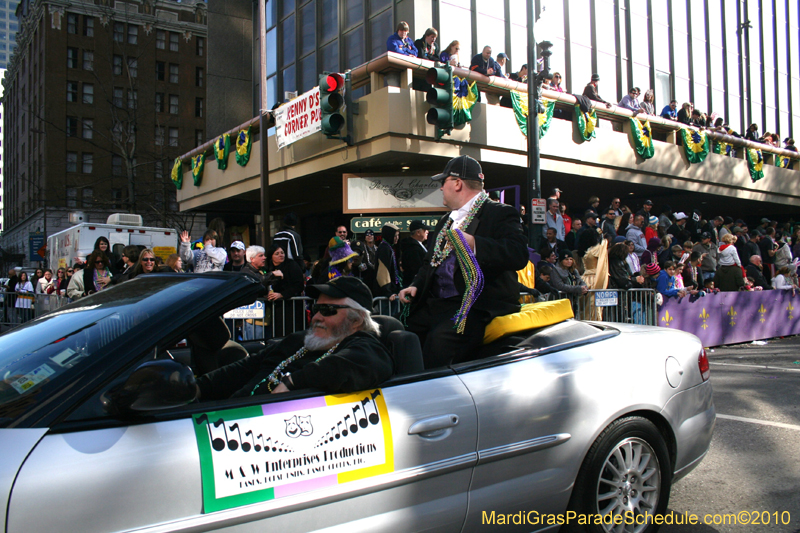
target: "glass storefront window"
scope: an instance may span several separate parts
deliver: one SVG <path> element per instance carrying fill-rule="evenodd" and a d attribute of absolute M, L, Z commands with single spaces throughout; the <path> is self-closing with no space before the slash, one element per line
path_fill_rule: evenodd
<path fill-rule="evenodd" d="M 277 97 L 277 76 L 273 75 L 267 79 L 267 104 L 270 109 L 273 105 L 279 101 Z"/>
<path fill-rule="evenodd" d="M 675 98 L 678 102 L 678 109 L 686 102 L 690 102 L 689 96 L 691 91 L 689 90 L 690 84 L 689 80 L 687 78 L 675 77 L 675 92 L 676 90 Z"/>
<path fill-rule="evenodd" d="M 344 69 L 352 69 L 364 63 L 364 35 L 363 26 L 360 26 L 344 36 L 345 63 L 343 64 Z"/>
<path fill-rule="evenodd" d="M 349 28 L 363 21 L 364 15 L 364 7 L 363 0 L 342 0 L 345 4 L 345 27 Z M 385 42 L 391 32 L 388 32 L 383 38 Z"/>
<path fill-rule="evenodd" d="M 654 23 L 653 28 L 653 40 L 654 46 L 653 50 L 654 56 L 654 65 L 657 69 L 668 72 L 670 68 L 669 59 L 670 58 L 668 26 Z"/>
<path fill-rule="evenodd" d="M 339 41 L 337 40 L 326 45 L 320 49 L 321 67 L 323 71 L 336 72 L 340 72 L 339 65 L 339 51 L 338 49 Z M 351 65 L 345 68 L 352 68 L 358 65 Z"/>
<path fill-rule="evenodd" d="M 294 61 L 296 54 L 296 39 L 295 16 L 291 15 L 281 23 L 282 32 L 283 58 L 282 64 L 285 65 Z"/>
<path fill-rule="evenodd" d="M 339 20 L 338 13 L 338 0 L 321 0 L 321 21 L 323 21 L 320 31 L 321 37 L 321 42 L 326 42 L 338 35 L 338 25 Z"/>
<path fill-rule="evenodd" d="M 657 113 L 660 113 L 664 106 L 668 105 L 672 99 L 671 88 L 671 82 L 669 73 L 667 72 L 656 71 L 655 76 L 656 84 L 654 89 L 655 91 L 655 108 Z"/>
<path fill-rule="evenodd" d="M 300 55 L 302 56 L 312 51 L 316 48 L 316 41 L 315 37 L 316 29 L 316 18 L 315 14 L 316 2 L 310 2 L 300 10 Z"/>
<path fill-rule="evenodd" d="M 386 43 L 387 39 L 394 29 L 392 26 L 392 10 L 386 10 L 386 11 L 370 20 L 371 50 L 371 58 L 377 57 L 387 51 Z"/>

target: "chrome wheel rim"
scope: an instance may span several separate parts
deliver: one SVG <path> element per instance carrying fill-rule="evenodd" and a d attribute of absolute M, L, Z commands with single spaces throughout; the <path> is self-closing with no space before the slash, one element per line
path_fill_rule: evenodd
<path fill-rule="evenodd" d="M 629 532 L 638 533 L 645 530 L 652 521 L 650 516 L 654 514 L 660 498 L 661 475 L 658 457 L 650 444 L 640 438 L 627 438 L 616 445 L 606 458 L 600 473 L 597 488 L 597 511 L 603 518 L 603 528 L 609 532 Z"/>

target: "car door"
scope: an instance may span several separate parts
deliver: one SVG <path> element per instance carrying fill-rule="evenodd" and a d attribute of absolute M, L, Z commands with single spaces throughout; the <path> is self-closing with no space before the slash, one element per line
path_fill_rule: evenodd
<path fill-rule="evenodd" d="M 20 470 L 8 506 L 8 533 L 79 528 L 83 532 L 143 530 L 148 531 L 212 530 L 261 531 L 268 526 L 283 533 L 313 531 L 460 531 L 466 514 L 470 477 L 476 460 L 477 420 L 473 399 L 460 379 L 448 370 L 352 395 L 290 395 L 275 402 L 272 397 L 220 402 L 163 415 L 159 421 L 144 417 L 121 424 L 115 421 L 72 421 L 69 426 L 56 427 L 35 447 Z"/>

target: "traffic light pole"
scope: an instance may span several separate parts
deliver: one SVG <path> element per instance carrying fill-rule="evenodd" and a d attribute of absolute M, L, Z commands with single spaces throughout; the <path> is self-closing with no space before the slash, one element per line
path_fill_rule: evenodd
<path fill-rule="evenodd" d="M 536 52 L 534 36 L 534 1 L 528 1 L 527 3 L 528 79 L 527 153 L 528 158 L 527 179 L 528 189 L 526 208 L 529 225 L 529 245 L 536 249 L 537 242 L 538 224 L 534 224 L 534 218 L 533 199 L 541 199 L 541 188 L 538 117 L 538 75 L 536 61 Z"/>
<path fill-rule="evenodd" d="M 270 243 L 269 224 L 269 159 L 268 136 L 268 120 L 264 110 L 262 110 L 259 119 L 260 141 L 261 171 L 261 188 L 260 192 L 261 208 L 261 221 L 262 243 L 263 247 L 267 249 Z"/>

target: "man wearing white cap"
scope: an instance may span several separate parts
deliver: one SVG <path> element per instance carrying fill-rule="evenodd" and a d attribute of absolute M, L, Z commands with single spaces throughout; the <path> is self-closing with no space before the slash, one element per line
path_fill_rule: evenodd
<path fill-rule="evenodd" d="M 247 263 L 245 259 L 245 254 L 246 248 L 243 242 L 238 240 L 232 242 L 229 249 L 228 254 L 229 261 L 223 266 L 223 271 L 228 271 L 239 272 Z"/>
<path fill-rule="evenodd" d="M 673 242 L 682 243 L 691 238 L 686 228 L 688 217 L 684 212 L 679 212 L 674 215 L 675 222 L 668 228 L 667 233 L 673 236 Z"/>

